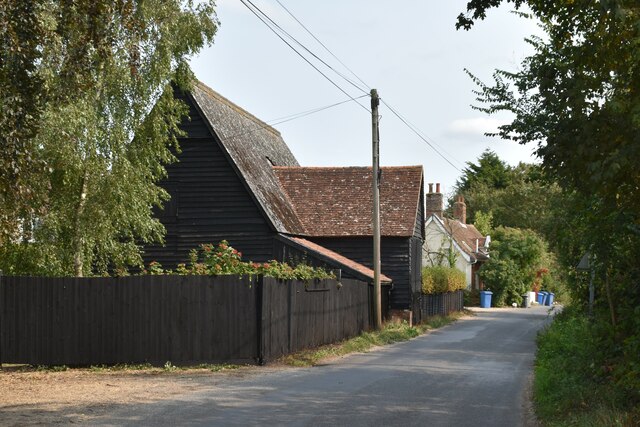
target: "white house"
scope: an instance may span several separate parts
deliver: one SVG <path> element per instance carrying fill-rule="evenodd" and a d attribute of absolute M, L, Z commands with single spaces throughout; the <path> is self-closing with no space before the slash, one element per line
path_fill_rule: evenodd
<path fill-rule="evenodd" d="M 443 217 L 443 196 L 440 190 L 440 184 L 436 184 L 435 193 L 433 189 L 433 184 L 429 184 L 429 191 L 426 195 L 425 228 L 425 240 L 423 246 L 422 266 L 445 265 L 452 265 L 465 273 L 468 289 L 483 289 L 478 276 L 478 271 L 483 262 L 489 258 L 488 250 L 490 242 L 490 236 L 484 236 L 471 224 L 466 224 L 466 205 L 462 196 L 458 196 L 453 208 L 453 219 Z"/>

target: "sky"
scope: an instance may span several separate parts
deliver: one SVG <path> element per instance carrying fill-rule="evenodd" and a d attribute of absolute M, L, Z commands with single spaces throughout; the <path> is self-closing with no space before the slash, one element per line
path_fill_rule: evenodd
<path fill-rule="evenodd" d="M 367 86 L 361 91 L 318 62 L 314 62 L 342 91 L 315 70 L 272 32 L 238 0 L 218 0 L 217 14 L 221 24 L 212 46 L 203 49 L 190 63 L 196 77 L 222 95 L 267 123 L 273 123 L 284 117 L 345 101 L 349 101 L 331 108 L 274 126 L 278 130 L 302 166 L 371 166 L 371 117 L 368 97 L 359 98 L 360 106 L 349 99 L 362 96 L 375 87 L 381 98 L 416 128 L 447 160 L 443 158 L 396 117 L 384 103 L 380 107 L 380 161 L 382 166 L 420 165 L 424 167 L 425 183 L 442 183 L 443 192 L 449 194 L 467 162 L 473 162 L 488 147 L 510 164 L 535 161 L 532 147 L 482 135 L 509 121 L 510 115 L 487 115 L 471 108 L 477 104 L 473 91 L 476 87 L 464 70 L 465 68 L 488 84 L 495 69 L 517 70 L 521 62 L 533 49 L 523 39 L 540 31 L 534 22 L 517 16 L 507 6 L 491 11 L 486 20 L 478 22 L 471 31 L 455 30 L 456 16 L 466 8 L 466 0 L 403 0 L 399 2 L 369 0 L 279 1 Z M 317 42 L 274 0 L 252 0 L 254 4 L 316 55 L 360 86 L 364 86 Z"/>

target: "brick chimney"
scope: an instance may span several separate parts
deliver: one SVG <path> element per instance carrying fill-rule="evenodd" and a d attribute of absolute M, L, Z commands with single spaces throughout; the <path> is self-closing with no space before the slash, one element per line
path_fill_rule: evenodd
<path fill-rule="evenodd" d="M 466 223 L 466 206 L 463 195 L 457 195 L 456 200 L 453 205 L 453 214 L 454 218 L 462 223 Z"/>
<path fill-rule="evenodd" d="M 436 183 L 435 193 L 433 190 L 433 183 L 429 183 L 429 190 L 426 196 L 426 218 L 433 214 L 437 215 L 440 218 L 442 218 L 443 212 L 443 196 L 440 190 L 440 183 Z"/>

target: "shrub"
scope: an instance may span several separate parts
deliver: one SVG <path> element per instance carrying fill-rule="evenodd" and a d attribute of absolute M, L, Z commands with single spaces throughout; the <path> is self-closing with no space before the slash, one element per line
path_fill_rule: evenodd
<path fill-rule="evenodd" d="M 592 322 L 574 307 L 570 307 L 557 316 L 552 324 L 540 333 L 538 339 L 538 348 L 535 365 L 534 399 L 537 414 L 546 425 L 585 425 L 602 426 L 617 425 L 624 426 L 639 425 L 640 414 L 635 401 L 624 388 L 617 385 L 612 379 L 615 375 L 613 362 L 607 354 L 607 346 L 597 338 L 600 334 L 598 330 L 600 326 Z"/>
<path fill-rule="evenodd" d="M 422 271 L 422 292 L 425 294 L 429 294 L 451 292 L 466 288 L 466 282 L 464 273 L 457 269 L 443 266 L 435 266 L 431 267 L 425 267 Z"/>
<path fill-rule="evenodd" d="M 479 274 L 484 283 L 486 288 L 493 292 L 493 301 L 496 306 L 503 306 L 513 303 L 522 304 L 522 294 L 539 285 L 546 260 L 546 246 L 544 241 L 534 232 L 530 230 L 505 227 L 499 227 L 493 232 L 491 257 L 481 268 Z"/>
<path fill-rule="evenodd" d="M 227 241 L 223 240 L 218 245 L 208 244 L 203 244 L 197 249 L 192 250 L 189 255 L 189 264 L 179 264 L 176 271 L 165 271 L 158 262 L 152 261 L 147 269 L 142 274 L 168 274 L 191 275 L 262 275 L 285 280 L 296 279 L 301 280 L 324 279 L 334 279 L 336 275 L 319 267 L 314 267 L 301 263 L 294 267 L 286 263 L 273 260 L 266 263 L 242 262 L 242 253 L 231 247 Z"/>
<path fill-rule="evenodd" d="M 477 289 L 472 289 L 470 290 L 465 290 L 464 293 L 464 306 L 466 307 L 479 306 L 480 304 L 480 291 Z"/>

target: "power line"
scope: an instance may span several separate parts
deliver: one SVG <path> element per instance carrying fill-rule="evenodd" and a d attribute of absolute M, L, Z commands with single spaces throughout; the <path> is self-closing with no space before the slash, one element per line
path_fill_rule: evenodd
<path fill-rule="evenodd" d="M 342 101 L 331 104 L 325 106 L 303 111 L 267 121 L 262 125 L 259 126 L 255 129 L 244 132 L 231 135 L 225 138 L 234 138 L 246 135 L 257 132 L 263 129 L 305 117 L 309 115 L 317 113 L 346 103 L 354 101 L 354 99 L 348 99 L 343 101 Z M 360 99 L 365 97 L 369 95 L 362 95 L 355 100 Z"/>
<path fill-rule="evenodd" d="M 415 131 L 421 134 L 423 138 L 428 140 L 440 150 L 444 154 L 454 161 L 455 163 L 464 168 L 466 165 L 457 160 L 455 156 L 450 153 L 441 145 L 437 143 L 434 139 L 429 136 L 423 131 L 419 129 L 416 125 L 411 122 L 405 117 L 405 119 L 409 125 L 415 129 Z M 387 105 L 389 104 L 384 104 Z"/>
<path fill-rule="evenodd" d="M 398 119 L 403 123 L 424 142 L 444 160 L 456 170 L 462 173 L 463 171 L 458 167 L 436 148 L 435 145 L 428 140 L 420 133 L 418 129 L 411 125 L 405 118 L 386 102 L 382 98 L 381 100 Z"/>
<path fill-rule="evenodd" d="M 364 90 L 341 73 L 337 71 L 291 35 L 259 8 L 250 0 L 239 0 L 290 48 L 338 89 L 349 97 L 352 101 L 357 101 L 336 83 L 332 80 L 299 51 L 290 44 L 275 28 L 284 34 L 292 41 L 300 46 L 308 53 L 346 81 L 358 89 L 364 92 Z M 387 106 L 396 117 L 444 160 L 458 172 L 463 173 L 462 169 L 454 164 L 448 157 L 456 159 L 434 141 L 427 137 L 414 125 L 405 118 L 383 99 L 381 101 Z M 334 58 L 363 84 L 367 87 L 368 86 L 359 76 L 348 67 L 323 43 L 287 8 L 279 1 L 279 0 L 275 0 L 283 9 Z M 369 112 L 371 111 L 358 102 L 358 104 L 364 109 Z M 271 26 L 267 21 L 271 22 Z"/>
<path fill-rule="evenodd" d="M 320 107 L 309 110 L 270 120 L 267 123 L 272 126 L 290 121 L 310 115 L 321 111 L 353 101 L 353 99 L 349 99 L 321 107 Z M 367 95 L 362 95 L 354 99 L 356 100 L 369 96 Z"/>
<path fill-rule="evenodd" d="M 347 92 L 324 73 L 307 58 L 287 41 L 276 29 L 266 21 L 268 20 L 271 22 L 284 33 L 320 61 L 339 75 L 344 78 L 361 91 L 365 91 L 356 85 L 345 77 L 329 66 L 285 31 L 278 25 L 265 13 L 252 3 L 251 0 L 240 0 L 242 4 L 246 7 L 272 31 L 279 38 L 291 49 L 333 85 L 352 100 L 355 101 L 357 100 Z M 370 110 L 361 104 L 357 102 L 357 104 L 370 113 Z"/>
<path fill-rule="evenodd" d="M 353 71 L 343 62 L 323 43 L 287 8 L 279 0 L 275 0 L 296 22 L 317 42 L 335 59 L 347 70 L 358 80 L 362 83 L 365 87 L 370 89 L 370 86 L 365 82 Z"/>

